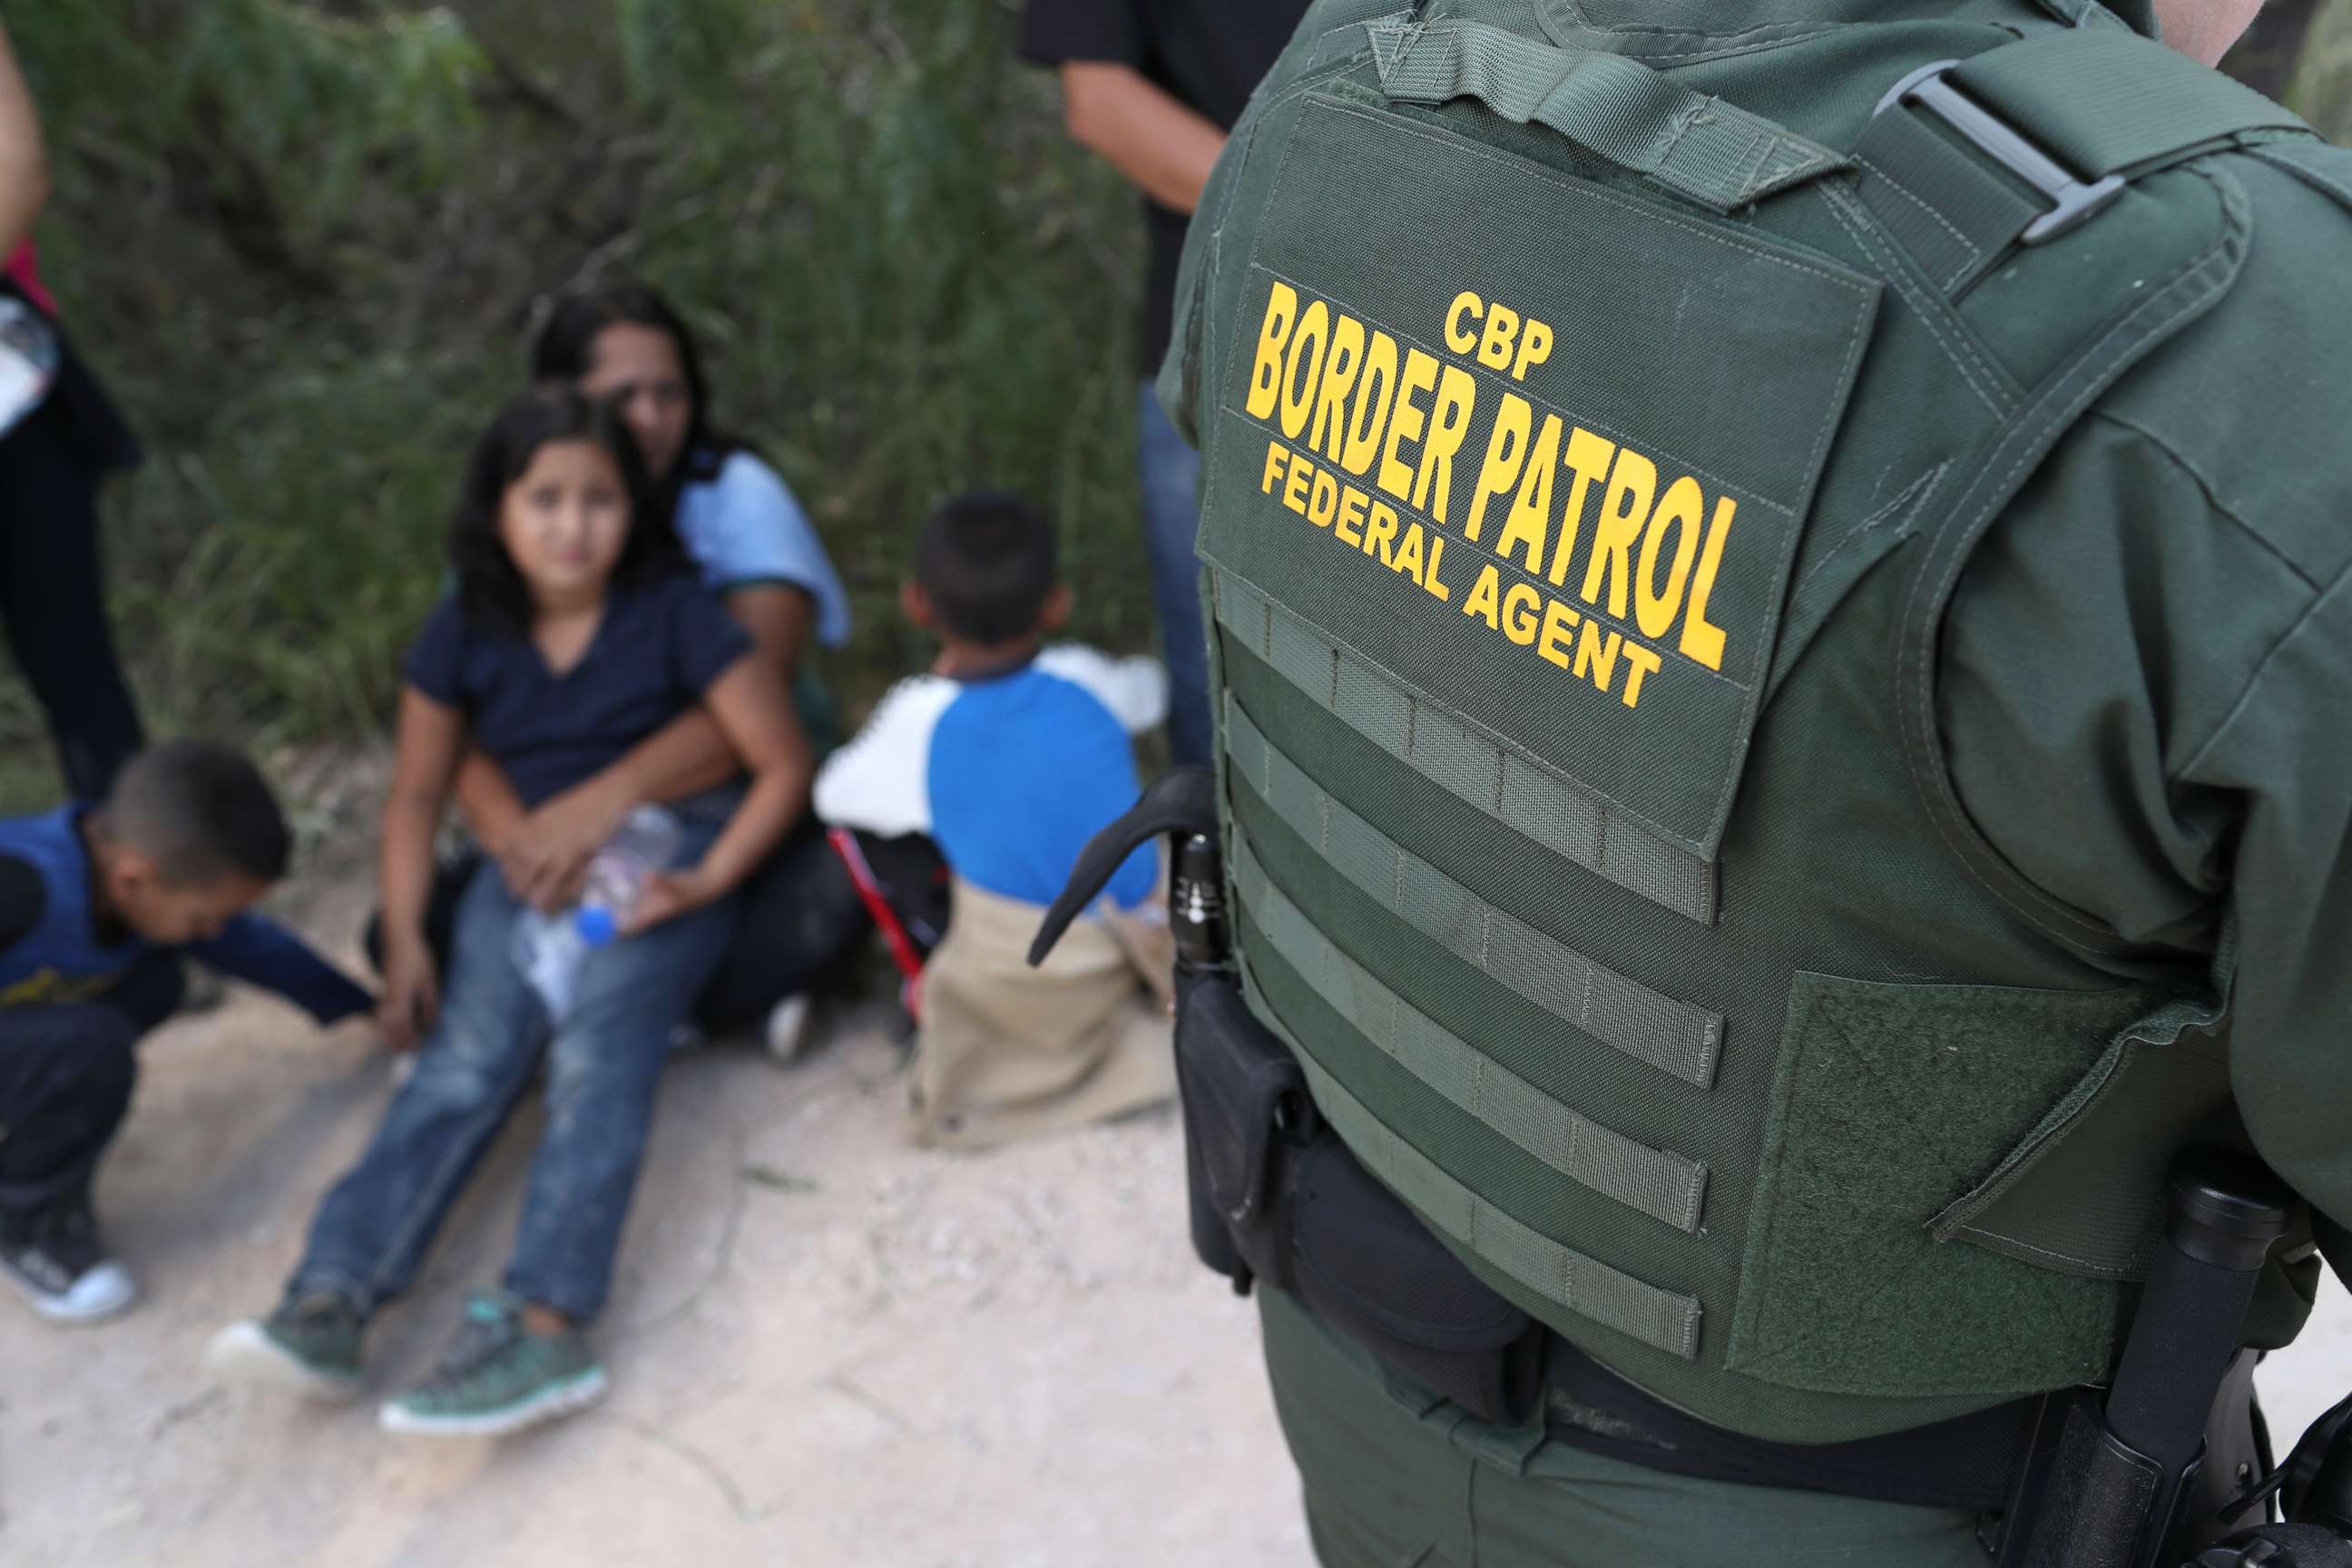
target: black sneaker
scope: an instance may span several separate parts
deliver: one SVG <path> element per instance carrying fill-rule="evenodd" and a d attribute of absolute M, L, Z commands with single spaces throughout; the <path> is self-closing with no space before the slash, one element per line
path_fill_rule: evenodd
<path fill-rule="evenodd" d="M 313 1398 L 329 1401 L 349 1400 L 361 1386 L 360 1344 L 365 1320 L 347 1300 L 328 1291 L 289 1296 L 266 1320 L 234 1322 L 215 1337 L 205 1358 L 209 1369 L 230 1377 L 288 1388 Z"/>
<path fill-rule="evenodd" d="M 19 1234 L 0 1235 L 0 1279 L 5 1279 L 45 1320 L 62 1324 L 88 1324 L 118 1315 L 136 1302 L 139 1289 L 130 1273 L 107 1253 L 88 1207 L 76 1205 L 35 1219 Z"/>

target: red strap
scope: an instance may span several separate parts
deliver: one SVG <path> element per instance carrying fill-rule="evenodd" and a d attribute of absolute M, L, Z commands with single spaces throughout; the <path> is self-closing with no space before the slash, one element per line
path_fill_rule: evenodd
<path fill-rule="evenodd" d="M 54 318 L 58 312 L 56 302 L 43 285 L 37 272 L 33 241 L 27 240 L 21 243 L 5 263 L 5 272 L 24 289 L 26 295 L 41 310 Z"/>
<path fill-rule="evenodd" d="M 894 962 L 903 976 L 902 999 L 910 1016 L 919 1018 L 922 960 L 912 940 L 881 889 L 852 831 L 836 826 L 827 830 L 828 842 L 844 863 L 857 895 L 885 938 Z"/>

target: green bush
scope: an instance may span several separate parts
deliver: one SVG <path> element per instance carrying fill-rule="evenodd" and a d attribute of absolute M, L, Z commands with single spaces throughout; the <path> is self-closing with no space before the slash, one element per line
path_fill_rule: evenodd
<path fill-rule="evenodd" d="M 2352 136 L 2352 0 L 2328 0 L 2319 6 L 2307 34 L 2287 101 L 2326 133 L 2341 143 Z"/>
<path fill-rule="evenodd" d="M 79 0 L 16 11 L 10 26 L 45 110 L 58 192 L 38 236 L 68 326 L 148 443 L 148 464 L 108 496 L 107 542 L 119 634 L 151 724 L 295 744 L 374 733 L 386 719 L 400 652 L 438 589 L 440 530 L 462 451 L 488 410 L 521 379 L 523 341 L 552 294 L 583 280 L 637 275 L 668 289 L 706 340 L 720 418 L 753 441 L 800 492 L 850 584 L 860 616 L 856 644 L 824 668 L 852 702 L 874 692 L 920 656 L 890 606 L 912 523 L 936 498 L 976 483 L 1020 489 L 1049 503 L 1062 522 L 1082 637 L 1140 647 L 1151 630 L 1135 518 L 1132 320 L 1140 238 L 1125 188 L 1064 138 L 1052 79 L 1013 59 L 1012 0 L 495 0 L 435 8 L 343 0 Z M 0 690 L 0 742 L 20 758 L 40 725 L 13 684 Z"/>

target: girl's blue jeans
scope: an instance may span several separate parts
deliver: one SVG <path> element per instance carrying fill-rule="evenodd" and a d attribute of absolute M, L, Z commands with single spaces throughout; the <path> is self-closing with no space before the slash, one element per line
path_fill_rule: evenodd
<path fill-rule="evenodd" d="M 673 1032 L 721 957 L 736 921 L 734 900 L 724 900 L 591 952 L 583 965 L 573 1013 L 556 1029 L 512 958 L 515 922 L 522 910 L 493 867 L 473 879 L 459 907 L 439 1018 L 363 1157 L 326 1195 L 289 1288 L 295 1295 L 331 1290 L 367 1314 L 410 1286 L 448 1209 L 545 1057 L 548 1118 L 533 1163 L 505 1288 L 515 1296 L 584 1322 L 604 1307 Z M 679 863 L 693 864 L 717 835 L 717 825 L 688 823 Z"/>

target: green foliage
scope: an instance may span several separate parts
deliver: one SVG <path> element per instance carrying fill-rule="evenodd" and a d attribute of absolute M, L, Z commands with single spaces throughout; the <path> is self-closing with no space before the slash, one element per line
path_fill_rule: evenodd
<path fill-rule="evenodd" d="M 2352 0 L 2326 0 L 2312 21 L 2287 101 L 2339 144 L 2352 140 Z"/>
<path fill-rule="evenodd" d="M 734 65 L 753 44 L 756 37 L 749 0 L 615 0 L 620 50 L 630 98 L 640 105 L 699 101 L 711 95 L 723 99 L 730 89 Z"/>
<path fill-rule="evenodd" d="M 1051 79 L 1013 60 L 1012 0 L 488 0 L 434 8 L 354 0 L 79 0 L 12 13 L 9 25 L 42 100 L 58 191 L 38 237 L 67 322 L 146 439 L 150 461 L 108 496 L 108 542 L 119 632 L 152 724 L 300 742 L 370 731 L 387 715 L 400 653 L 439 588 L 441 522 L 470 436 L 520 378 L 524 339 L 556 290 L 593 279 L 638 275 L 667 289 L 705 340 L 720 420 L 752 440 L 800 492 L 853 588 L 859 637 L 824 668 L 854 702 L 922 657 L 890 605 L 914 521 L 940 495 L 980 483 L 1027 490 L 1060 517 L 1083 637 L 1140 647 L 1150 631 L 1134 501 L 1132 321 L 1140 239 L 1125 187 L 1065 140 Z M 27 701 L 0 689 L 0 742 L 39 732 Z"/>

